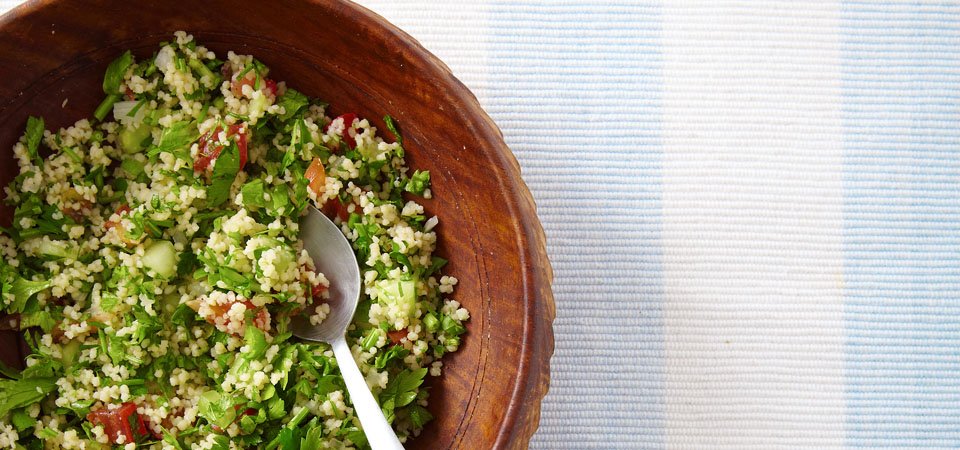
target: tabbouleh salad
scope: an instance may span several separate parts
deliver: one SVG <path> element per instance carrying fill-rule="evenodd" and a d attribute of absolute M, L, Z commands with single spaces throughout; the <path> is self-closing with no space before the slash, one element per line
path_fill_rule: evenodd
<path fill-rule="evenodd" d="M 397 142 L 385 142 L 369 122 L 351 113 L 329 118 L 324 105 L 269 77 L 269 69 L 253 57 L 229 53 L 225 62 L 181 31 L 151 57 L 137 62 L 128 51 L 109 65 L 102 84 L 106 98 L 91 118 L 59 131 L 45 130 L 43 119 L 31 117 L 13 152 L 21 170 L 5 192 L 6 203 L 16 208 L 11 226 L 0 232 L 0 305 L 5 326 L 22 330 L 31 352 L 22 371 L 0 366 L 0 448 L 320 449 L 368 447 L 328 345 L 292 339 L 288 326 L 291 315 L 306 314 L 317 324 L 330 310 L 324 299 L 329 281 L 315 270 L 298 237 L 298 219 L 311 203 L 335 219 L 356 250 L 364 285 L 361 302 L 347 337 L 368 384 L 402 441 L 418 434 L 430 416 L 423 378 L 441 375 L 441 357 L 458 349 L 469 313 L 450 297 L 457 280 L 439 272 L 446 261 L 434 255 L 437 217 L 427 217 L 422 206 L 407 198 L 430 197 L 429 172 L 407 170 L 401 136 L 389 115 L 384 120 Z"/>

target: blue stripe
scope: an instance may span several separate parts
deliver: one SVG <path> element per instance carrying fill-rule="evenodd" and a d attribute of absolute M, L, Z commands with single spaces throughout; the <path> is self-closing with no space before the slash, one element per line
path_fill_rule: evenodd
<path fill-rule="evenodd" d="M 490 6 L 490 75 L 486 106 L 521 163 L 524 176 L 535 197 L 548 239 L 548 249 L 555 271 L 554 293 L 557 301 L 556 343 L 550 391 L 542 407 L 541 426 L 530 447 L 534 449 L 564 449 L 661 447 L 664 441 L 662 284 L 660 146 L 661 71 L 659 6 L 653 2 L 517 2 L 499 1 Z"/>
<path fill-rule="evenodd" d="M 844 215 L 845 289 L 847 440 L 851 447 L 960 447 L 960 218 L 960 6 L 946 2 L 917 2 L 845 1 L 842 12 L 843 112 L 845 134 L 844 185 Z"/>

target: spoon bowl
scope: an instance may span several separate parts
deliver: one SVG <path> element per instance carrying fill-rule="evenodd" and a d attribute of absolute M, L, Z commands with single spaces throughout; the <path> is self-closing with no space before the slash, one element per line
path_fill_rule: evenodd
<path fill-rule="evenodd" d="M 311 205 L 300 222 L 300 237 L 306 250 L 313 260 L 316 271 L 325 275 L 330 283 L 328 290 L 330 310 L 328 316 L 318 325 L 312 325 L 306 316 L 296 316 L 291 321 L 291 330 L 294 335 L 307 340 L 327 342 L 343 336 L 353 317 L 358 303 L 361 285 L 359 267 L 352 247 L 339 228 L 328 218 Z"/>
<path fill-rule="evenodd" d="M 304 314 L 291 319 L 291 331 L 297 337 L 308 340 L 325 342 L 331 345 L 344 381 L 371 448 L 375 450 L 403 450 L 402 446 L 369 389 L 345 339 L 345 333 L 352 320 L 359 299 L 360 285 L 359 265 L 350 243 L 335 224 L 311 205 L 299 223 L 301 240 L 314 263 L 315 269 L 326 276 L 330 283 L 328 290 L 330 310 L 328 316 L 318 325 L 311 324 Z"/>

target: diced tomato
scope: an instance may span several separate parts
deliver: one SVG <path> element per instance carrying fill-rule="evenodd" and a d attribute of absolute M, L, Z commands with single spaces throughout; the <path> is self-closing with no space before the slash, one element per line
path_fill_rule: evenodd
<path fill-rule="evenodd" d="M 264 331 L 268 331 L 270 323 L 270 315 L 266 308 L 257 308 L 253 303 L 248 300 L 240 302 L 246 306 L 247 311 L 255 311 L 256 313 L 253 319 L 253 325 Z M 234 303 L 227 304 L 211 304 L 210 307 L 213 313 L 211 317 L 207 317 L 207 321 L 210 323 L 215 324 L 217 318 L 226 318 L 227 313 L 232 307 Z"/>
<path fill-rule="evenodd" d="M 132 90 L 131 88 L 127 87 L 125 89 L 125 96 L 126 100 L 131 101 L 135 100 L 135 94 Z"/>
<path fill-rule="evenodd" d="M 126 213 L 130 212 L 131 208 L 127 204 L 123 204 L 117 208 L 115 212 L 118 216 L 122 216 Z M 108 230 L 115 227 L 119 225 L 119 222 L 114 222 L 110 220 L 104 221 L 104 229 Z"/>
<path fill-rule="evenodd" d="M 124 443 L 131 443 L 147 434 L 147 428 L 141 416 L 136 412 L 137 406 L 131 402 L 127 402 L 122 404 L 119 408 L 112 408 L 106 407 L 90 412 L 86 418 L 93 425 L 102 425 L 105 433 L 111 442 L 118 443 L 120 436 L 124 437 Z"/>
<path fill-rule="evenodd" d="M 231 92 L 237 97 L 242 96 L 243 92 L 243 86 L 246 85 L 252 88 L 255 83 L 255 78 L 245 76 L 239 79 L 235 79 L 231 81 Z"/>
<path fill-rule="evenodd" d="M 339 119 L 343 119 L 344 132 L 342 136 L 343 141 L 346 142 L 351 149 L 356 147 L 356 132 L 352 127 L 353 123 L 358 120 L 358 116 L 354 113 L 346 113 L 337 117 L 324 127 L 324 133 L 328 131 L 332 123 Z"/>
<path fill-rule="evenodd" d="M 350 214 L 348 208 L 349 203 L 356 205 L 355 201 L 344 204 L 337 196 L 328 200 L 319 210 L 331 219 L 338 217 L 343 221 L 348 221 Z M 359 206 L 355 206 L 356 209 Z"/>
<path fill-rule="evenodd" d="M 204 134 L 199 138 L 198 143 L 199 148 L 197 157 L 194 163 L 194 171 L 197 173 L 202 172 L 208 168 L 213 160 L 219 156 L 224 147 L 219 141 L 219 134 L 223 131 L 222 127 L 218 127 L 213 130 Z M 227 134 L 228 139 L 235 136 L 239 155 L 239 168 L 242 170 L 246 163 L 248 158 L 248 138 L 246 124 L 233 124 L 228 127 Z"/>
<path fill-rule="evenodd" d="M 199 150 L 194 165 L 194 172 L 202 172 L 208 168 L 212 160 L 217 158 L 224 147 L 216 142 L 217 136 L 222 129 L 219 127 L 214 130 L 204 134 L 199 139 L 198 144 Z"/>
<path fill-rule="evenodd" d="M 231 92 L 237 97 L 243 96 L 243 86 L 249 86 L 253 89 L 256 84 L 256 77 L 251 70 L 242 78 L 231 81 Z M 276 96 L 278 91 L 277 81 L 267 78 L 261 78 L 261 88 L 265 94 Z"/>
<path fill-rule="evenodd" d="M 313 299 L 318 300 L 322 298 L 322 294 L 327 290 L 327 287 L 323 285 L 319 284 L 311 286 L 311 294 L 313 298 Z"/>
<path fill-rule="evenodd" d="M 309 180 L 309 189 L 319 196 L 326 184 L 326 180 L 325 169 L 319 157 L 315 157 L 303 175 Z"/>
<path fill-rule="evenodd" d="M 227 135 L 228 137 L 236 136 L 236 140 L 239 156 L 239 169 L 242 170 L 247 162 L 248 156 L 248 144 L 247 129 L 245 124 L 233 124 L 228 128 Z"/>
<path fill-rule="evenodd" d="M 75 189 L 71 187 L 64 192 L 64 200 L 74 202 L 78 205 L 70 208 L 62 208 L 61 211 L 64 215 L 69 216 L 75 223 L 82 223 L 84 216 L 84 210 L 88 210 L 94 206 L 92 202 L 86 199 Z"/>
<path fill-rule="evenodd" d="M 173 421 L 174 419 L 183 417 L 185 411 L 184 408 L 180 407 L 174 409 L 166 416 L 162 419 L 160 423 L 161 427 L 167 429 L 171 429 L 174 425 Z"/>
<path fill-rule="evenodd" d="M 265 91 L 275 97 L 276 97 L 278 92 L 278 88 L 277 83 L 273 80 L 268 78 L 264 78 L 264 87 Z"/>
<path fill-rule="evenodd" d="M 163 438 L 163 434 L 154 430 L 152 426 L 150 421 L 145 419 L 141 419 L 143 422 L 147 433 L 153 438 L 157 440 L 161 440 Z"/>
<path fill-rule="evenodd" d="M 393 344 L 399 344 L 403 338 L 407 336 L 408 332 L 407 328 L 404 328 L 400 330 L 392 330 L 387 332 L 388 337 Z"/>

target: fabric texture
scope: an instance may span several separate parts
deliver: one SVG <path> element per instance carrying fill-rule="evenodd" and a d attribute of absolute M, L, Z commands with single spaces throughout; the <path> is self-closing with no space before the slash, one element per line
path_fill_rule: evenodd
<path fill-rule="evenodd" d="M 554 270 L 557 313 L 550 391 L 543 403 L 540 425 L 531 449 L 960 447 L 960 26 L 960 3 L 928 0 L 729 1 L 573 0 L 438 2 L 426 0 L 365 0 L 360 2 L 405 30 L 447 63 L 474 93 L 503 131 L 536 200 Z M 0 12 L 17 3 L 0 0 Z"/>

